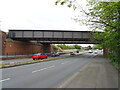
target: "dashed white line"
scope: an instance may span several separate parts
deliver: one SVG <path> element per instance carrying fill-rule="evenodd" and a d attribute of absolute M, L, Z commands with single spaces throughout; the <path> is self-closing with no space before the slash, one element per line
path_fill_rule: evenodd
<path fill-rule="evenodd" d="M 55 67 L 53 64 L 52 66 L 51 66 L 44 68 L 37 70 L 32 71 L 32 73 L 38 72 L 41 71 L 48 69 Z"/>
<path fill-rule="evenodd" d="M 0 83 L 11 79 L 9 78 L 1 80 L 0 79 Z"/>

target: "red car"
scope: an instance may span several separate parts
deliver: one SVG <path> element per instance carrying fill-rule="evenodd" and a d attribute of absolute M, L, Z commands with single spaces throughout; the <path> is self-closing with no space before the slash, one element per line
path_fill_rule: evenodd
<path fill-rule="evenodd" d="M 39 59 L 44 59 L 48 57 L 47 55 L 40 53 L 32 55 L 32 59 L 34 60 Z"/>

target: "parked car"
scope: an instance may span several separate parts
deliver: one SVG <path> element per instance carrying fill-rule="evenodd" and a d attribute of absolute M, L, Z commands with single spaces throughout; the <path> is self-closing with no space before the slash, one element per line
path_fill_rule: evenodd
<path fill-rule="evenodd" d="M 75 53 L 74 52 L 70 52 L 70 55 L 75 55 Z"/>
<path fill-rule="evenodd" d="M 39 54 L 33 54 L 32 57 L 33 60 L 42 59 L 44 59 L 48 57 L 47 55 L 42 53 L 37 53 Z"/>
<path fill-rule="evenodd" d="M 61 55 L 57 52 L 52 52 L 51 55 L 52 57 L 59 56 Z"/>
<path fill-rule="evenodd" d="M 93 51 L 91 50 L 87 51 L 90 53 L 93 53 Z"/>
<path fill-rule="evenodd" d="M 95 50 L 94 53 L 97 54 L 99 52 Z"/>

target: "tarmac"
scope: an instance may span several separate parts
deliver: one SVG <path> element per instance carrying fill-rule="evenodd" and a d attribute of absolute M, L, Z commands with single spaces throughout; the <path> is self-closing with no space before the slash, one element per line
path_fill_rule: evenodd
<path fill-rule="evenodd" d="M 111 64 L 110 60 L 109 60 L 105 58 L 102 57 L 104 56 L 100 55 L 98 56 L 93 60 L 82 68 L 77 72 L 70 78 L 60 85 L 58 88 L 106 88 L 108 90 L 107 88 L 118 88 L 119 84 L 118 86 L 119 83 L 118 82 L 118 72 L 115 67 Z"/>

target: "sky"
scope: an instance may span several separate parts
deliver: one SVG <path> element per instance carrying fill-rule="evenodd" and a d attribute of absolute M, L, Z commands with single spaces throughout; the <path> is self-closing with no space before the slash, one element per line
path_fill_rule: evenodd
<path fill-rule="evenodd" d="M 56 7 L 55 2 L 57 0 L 1 0 L 0 3 L 1 3 L 0 8 L 0 13 L 1 11 L 0 17 L 1 29 L 4 31 L 8 32 L 9 29 L 28 29 L 47 30 L 76 30 L 85 31 L 89 29 L 85 26 L 81 26 L 72 19 L 75 16 L 80 14 L 79 12 L 75 11 L 71 8 L 70 8 L 65 5 L 64 6 L 58 5 Z M 85 6 L 85 2 L 81 2 L 81 4 Z"/>
<path fill-rule="evenodd" d="M 80 13 L 79 11 L 75 11 L 71 8 L 70 8 L 65 5 L 61 6 L 62 5 L 57 5 L 56 7 L 55 2 L 57 0 L 0 0 L 0 13 L 1 11 L 0 18 L 0 27 L 2 31 L 8 32 L 9 29 L 13 29 L 28 30 L 68 30 L 83 31 L 87 31 L 89 30 L 87 26 L 81 25 L 73 20 L 72 18 L 73 18 L 78 15 L 80 15 Z M 83 1 L 78 3 L 85 8 L 86 4 L 85 0 L 84 1 L 82 0 Z"/>

